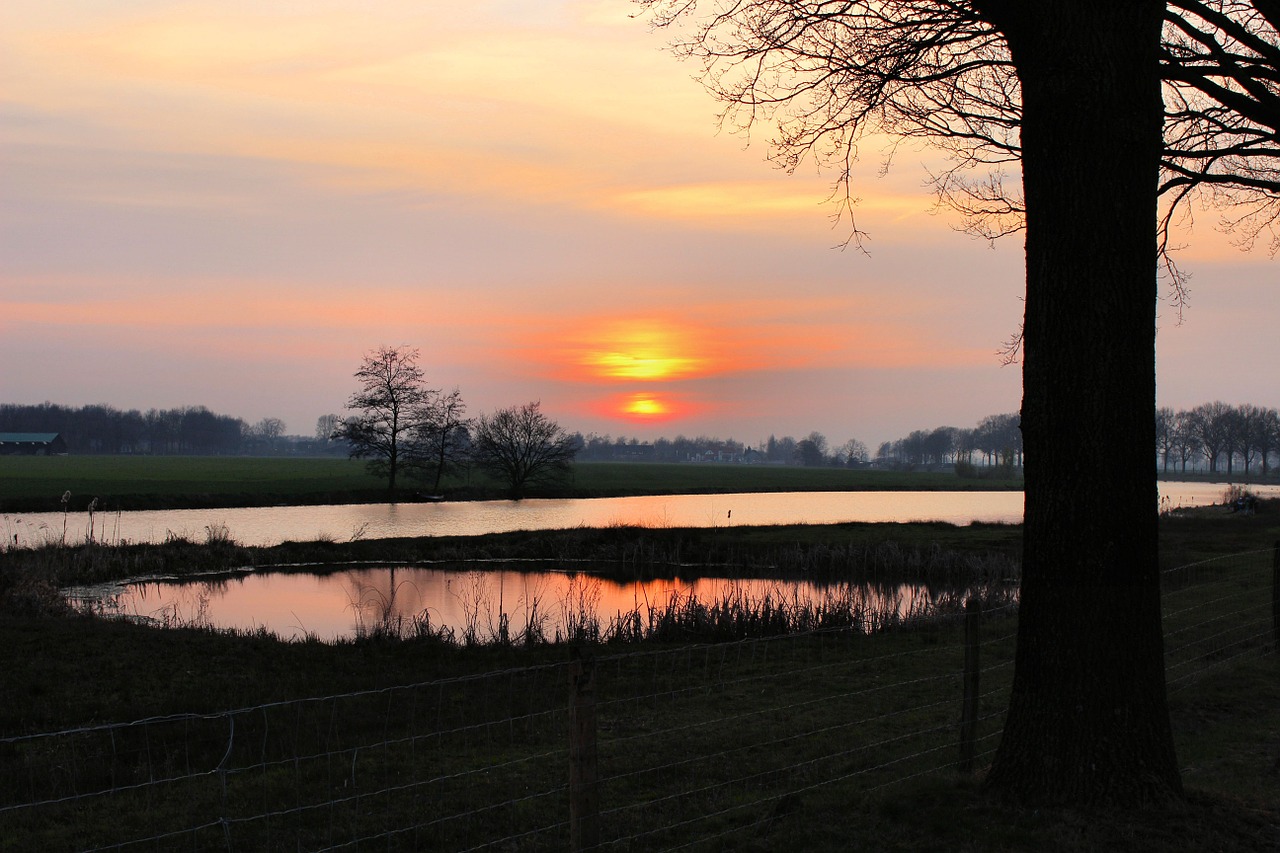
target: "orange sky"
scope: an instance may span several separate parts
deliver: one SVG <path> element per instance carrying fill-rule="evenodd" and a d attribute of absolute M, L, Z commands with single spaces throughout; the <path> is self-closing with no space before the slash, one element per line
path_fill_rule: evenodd
<path fill-rule="evenodd" d="M 108 403 L 126 409 L 200 404 L 243 418 L 281 417 L 293 433 L 310 434 L 319 415 L 341 411 L 362 353 L 383 343 L 417 345 L 432 385 L 460 388 L 473 414 L 536 399 L 569 429 L 640 436 L 706 434 L 754 441 L 819 429 L 837 444 L 854 437 L 870 444 L 941 424 L 964 426 L 1019 405 L 1019 376 L 995 355 L 1018 325 L 1022 249 L 1016 239 L 993 248 L 954 232 L 922 187 L 929 151 L 900 151 L 894 171 L 879 179 L 874 141 L 859 179 L 858 225 L 871 234 L 870 255 L 834 248 L 848 233 L 830 222 L 828 177 L 805 168 L 789 177 L 765 163 L 765 143 L 715 131 L 716 105 L 624 0 L 492 0 L 467 4 L 145 0 L 126 4 L 9 0 L 0 12 L 0 357 L 23 368 L 2 372 L 0 402 Z M 1186 407 L 1214 398 L 1276 405 L 1245 363 L 1276 363 L 1271 322 L 1280 308 L 1275 261 L 1230 249 L 1201 215 L 1183 258 L 1195 276 L 1185 324 L 1162 320 L 1159 342 L 1161 403 Z"/>

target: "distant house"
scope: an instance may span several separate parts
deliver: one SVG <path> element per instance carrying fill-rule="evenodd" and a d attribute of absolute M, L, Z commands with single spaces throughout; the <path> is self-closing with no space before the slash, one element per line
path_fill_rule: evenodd
<path fill-rule="evenodd" d="M 68 451 L 66 441 L 57 433 L 0 433 L 0 455 L 65 455 Z"/>

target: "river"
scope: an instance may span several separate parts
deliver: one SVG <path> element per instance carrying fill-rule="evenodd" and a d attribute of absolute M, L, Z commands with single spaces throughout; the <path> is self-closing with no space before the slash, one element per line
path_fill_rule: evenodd
<path fill-rule="evenodd" d="M 455 535 L 479 535 L 520 530 L 539 530 L 624 525 L 709 528 L 740 525 L 820 524 L 855 522 L 938 521 L 964 525 L 973 522 L 1021 522 L 1023 510 L 1022 492 L 950 491 L 876 491 L 872 492 L 807 492 L 677 495 L 586 499 L 531 499 L 511 501 L 369 504 L 111 512 L 88 513 L 16 513 L 0 516 L 0 534 L 6 547 L 30 547 L 52 542 L 80 543 L 89 537 L 110 544 L 160 542 L 177 536 L 201 543 L 211 537 L 226 537 L 245 545 L 272 545 L 287 541 L 336 540 Z M 1160 482 L 1161 506 L 1169 508 L 1202 506 L 1220 503 L 1225 484 Z M 1280 497 L 1280 486 L 1251 486 L 1259 496 Z"/>
<path fill-rule="evenodd" d="M 402 626 L 429 616 L 430 624 L 486 640 L 497 635 L 501 616 L 508 620 L 513 637 L 533 623 L 549 637 L 566 630 L 566 613 L 583 610 L 607 625 L 613 618 L 693 596 L 705 603 L 732 598 L 786 597 L 797 603 L 829 601 L 830 596 L 857 597 L 858 606 L 884 614 L 904 615 L 931 606 L 936 591 L 915 584 L 889 588 L 698 577 L 619 582 L 588 576 L 586 566 L 552 564 L 544 571 L 512 571 L 501 565 L 454 567 L 352 568 L 324 573 L 240 573 L 178 582 L 142 581 L 66 591 L 79 606 L 169 625 L 199 625 L 246 630 L 264 628 L 286 639 L 313 636 L 323 640 L 351 637 L 397 620 Z M 1021 492 L 842 492 L 691 495 L 575 500 L 542 500 L 167 511 L 98 514 L 94 536 L 109 541 L 157 541 L 176 534 L 200 541 L 212 530 L 247 544 L 270 544 L 284 540 L 492 533 L 520 529 L 548 529 L 619 524 L 704 527 L 800 523 L 943 521 L 962 524 L 974 521 L 1017 522 L 1023 517 Z M 1162 503 L 1170 508 L 1220 503 L 1223 486 L 1215 484 L 1161 483 Z M 6 523 L 36 540 L 61 535 L 61 514 L 14 516 Z M 82 517 L 68 522 L 68 538 L 89 534 Z M 1280 497 L 1280 487 L 1262 487 L 1260 494 Z"/>

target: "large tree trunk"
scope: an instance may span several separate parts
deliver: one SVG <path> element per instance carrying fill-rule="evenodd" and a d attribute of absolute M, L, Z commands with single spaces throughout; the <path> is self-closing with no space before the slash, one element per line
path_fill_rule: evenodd
<path fill-rule="evenodd" d="M 997 3 L 989 4 L 1010 45 L 1023 89 L 1022 151 L 1027 215 L 1027 291 L 1024 336 L 1025 559 L 1014 684 L 1004 735 L 988 781 L 991 786 L 1031 800 L 1066 803 L 1133 803 L 1181 792 L 1166 703 L 1157 555 L 1157 484 L 1150 456 L 1155 441 L 1156 186 L 1161 138 L 1160 88 L 1157 58 L 1163 3 L 1150 0 L 1048 0 Z"/>

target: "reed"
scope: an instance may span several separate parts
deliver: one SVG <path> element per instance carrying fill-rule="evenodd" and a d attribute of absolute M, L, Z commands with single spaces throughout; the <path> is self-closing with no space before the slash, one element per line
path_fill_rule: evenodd
<path fill-rule="evenodd" d="M 365 609 L 353 605 L 358 621 L 355 641 L 428 641 L 457 649 L 516 648 L 566 644 L 612 646 L 654 643 L 721 643 L 822 631 L 867 636 L 898 630 L 931 631 L 964 615 L 965 602 L 976 597 L 988 613 L 1012 615 L 1016 610 L 1016 588 L 1008 584 L 979 582 L 953 588 L 909 587 L 848 582 L 821 587 L 817 593 L 803 593 L 781 582 L 761 594 L 751 594 L 742 585 L 727 580 L 719 593 L 707 599 L 692 593 L 675 592 L 665 601 L 637 603 L 633 608 L 611 614 L 600 611 L 601 580 L 584 573 L 574 577 L 559 603 L 559 620 L 555 619 L 539 595 L 526 602 L 523 614 L 508 611 L 479 583 L 459 583 L 457 593 L 465 614 L 461 626 L 435 625 L 428 610 L 415 614 L 400 613 L 386 600 L 370 619 Z M 208 627 L 202 620 L 185 624 L 166 621 L 164 627 Z"/>

